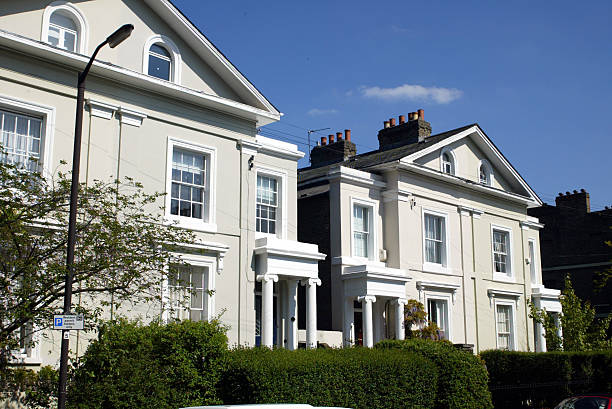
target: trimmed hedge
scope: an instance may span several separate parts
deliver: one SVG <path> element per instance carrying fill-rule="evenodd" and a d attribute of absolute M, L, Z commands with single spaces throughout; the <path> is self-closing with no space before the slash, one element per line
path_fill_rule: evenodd
<path fill-rule="evenodd" d="M 224 367 L 227 354 L 227 339 L 224 329 L 216 322 L 198 322 L 186 321 L 166 325 L 150 324 L 145 326 L 135 323 L 123 321 L 117 324 L 110 324 L 100 329 L 99 338 L 90 345 L 78 365 L 69 388 L 68 405 L 75 408 L 145 408 L 174 409 L 182 407 L 222 403 L 216 392 L 216 387 Z"/>
<path fill-rule="evenodd" d="M 437 396 L 435 402 L 435 409 L 493 409 L 491 395 L 488 389 L 488 375 L 483 362 L 471 353 L 457 349 L 451 344 L 447 342 L 422 339 L 409 339 L 404 341 L 392 340 L 383 341 L 377 344 L 375 348 L 389 350 L 395 349 L 419 354 L 429 359 L 436 365 L 438 372 Z"/>
<path fill-rule="evenodd" d="M 435 365 L 419 354 L 400 351 L 352 348 L 340 350 L 301 350 L 297 351 L 256 349 L 241 349 L 232 351 L 228 368 L 220 384 L 220 393 L 225 404 L 264 403 L 301 403 L 316 406 L 333 406 L 350 407 L 355 409 L 434 408 L 438 375 Z"/>
<path fill-rule="evenodd" d="M 558 352 L 536 353 L 492 350 L 482 352 L 481 357 L 486 363 L 490 378 L 489 385 L 496 408 L 502 409 L 551 407 L 557 404 L 565 397 L 575 394 L 593 392 L 604 392 L 612 390 L 612 351 L 570 352 Z"/>

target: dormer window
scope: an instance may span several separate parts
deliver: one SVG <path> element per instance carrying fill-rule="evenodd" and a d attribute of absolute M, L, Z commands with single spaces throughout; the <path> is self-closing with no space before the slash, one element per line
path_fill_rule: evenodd
<path fill-rule="evenodd" d="M 172 40 L 165 36 L 161 35 L 155 35 L 148 39 L 144 46 L 143 65 L 143 73 L 147 74 L 150 76 L 175 83 L 180 85 L 181 60 L 181 56 L 177 47 Z"/>
<path fill-rule="evenodd" d="M 172 67 L 172 59 L 170 54 L 165 48 L 157 44 L 153 44 L 149 50 L 149 56 L 148 75 L 149 75 L 165 80 L 169 81 L 171 77 Z"/>
<path fill-rule="evenodd" d="M 72 4 L 62 1 L 57 1 L 50 4 L 45 10 L 43 17 L 43 27 L 41 41 L 45 42 L 55 47 L 69 51 L 84 54 L 87 52 L 86 46 L 87 34 L 87 23 L 82 13 Z"/>
<path fill-rule="evenodd" d="M 441 154 L 440 159 L 441 172 L 451 175 L 456 175 L 456 165 L 454 156 L 452 152 L 448 149 L 444 149 Z"/>

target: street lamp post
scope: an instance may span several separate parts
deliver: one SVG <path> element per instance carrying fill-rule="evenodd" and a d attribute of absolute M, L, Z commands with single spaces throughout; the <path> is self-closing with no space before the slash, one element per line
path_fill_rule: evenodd
<path fill-rule="evenodd" d="M 112 49 L 118 45 L 130 36 L 135 26 L 126 23 L 112 34 L 102 43 L 98 45 L 85 68 L 78 76 L 75 134 L 73 156 L 69 220 L 67 248 L 67 259 L 66 263 L 67 269 L 65 280 L 64 301 L 64 314 L 70 314 L 71 310 L 74 254 L 76 235 L 76 222 L 81 148 L 83 113 L 84 105 L 85 81 L 93 62 L 101 48 L 108 44 Z M 58 409 L 64 409 L 66 402 L 66 390 L 69 344 L 69 330 L 62 330 L 62 339 L 60 363 L 58 397 Z"/>

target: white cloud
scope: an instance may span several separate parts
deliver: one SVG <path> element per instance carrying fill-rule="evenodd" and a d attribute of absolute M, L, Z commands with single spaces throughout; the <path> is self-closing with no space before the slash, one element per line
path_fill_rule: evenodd
<path fill-rule="evenodd" d="M 397 87 L 391 88 L 382 88 L 377 86 L 371 87 L 362 87 L 361 92 L 364 97 L 391 101 L 396 100 L 431 101 L 440 104 L 447 104 L 461 97 L 464 91 L 454 88 L 430 87 L 418 85 L 404 84 Z"/>
<path fill-rule="evenodd" d="M 318 116 L 323 115 L 336 114 L 338 111 L 335 109 L 323 109 L 313 108 L 308 111 L 307 114 L 311 116 Z"/>

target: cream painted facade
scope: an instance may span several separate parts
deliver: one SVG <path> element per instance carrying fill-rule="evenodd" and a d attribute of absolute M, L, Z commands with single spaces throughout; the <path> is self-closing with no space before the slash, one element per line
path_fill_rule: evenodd
<path fill-rule="evenodd" d="M 195 249 L 186 250 L 185 257 L 205 277 L 203 284 L 214 293 L 206 296 L 202 319 L 219 318 L 228 328 L 229 344 L 254 345 L 262 335 L 262 344 L 271 345 L 274 338 L 279 346 L 296 348 L 299 340 L 316 346 L 316 317 L 310 313 L 306 332 L 297 332 L 297 285 L 306 285 L 310 303 L 315 303 L 318 280 L 317 261 L 323 257 L 315 245 L 297 242 L 296 161 L 303 156 L 296 146 L 257 135 L 257 127 L 279 120 L 281 113 L 167 0 L 76 0 L 71 2 L 43 0 L 21 1 L 3 1 L 0 11 L 0 112 L 32 118 L 42 124 L 40 156 L 44 173 L 48 176 L 60 169 L 69 170 L 73 144 L 77 73 L 84 67 L 95 47 L 117 28 L 129 22 L 135 26 L 132 36 L 116 48 L 103 47 L 88 76 L 83 131 L 81 178 L 83 182 L 129 177 L 141 182 L 150 192 L 169 192 L 163 204 L 166 218 L 196 232 L 199 242 Z M 203 168 L 201 215 L 187 205 L 190 216 L 172 214 L 171 188 L 177 153 L 194 159 L 190 166 Z M 269 235 L 258 231 L 257 217 L 258 177 L 275 183 L 276 228 Z M 59 334 L 52 331 L 38 333 L 39 344 L 21 358 L 27 364 L 56 364 L 59 354 Z M 116 313 L 146 320 L 169 316 L 163 305 L 129 305 Z M 161 47 L 168 55 L 170 68 L 167 80 L 149 73 L 147 65 L 161 62 L 150 58 L 153 45 Z M 95 334 L 72 332 L 70 346 L 75 355 L 81 354 Z M 57 47 L 47 44 L 57 22 L 62 40 Z M 72 27 L 78 33 L 74 49 L 66 49 Z M 276 298 L 280 304 L 275 318 L 271 306 Z M 62 160 L 70 162 L 66 167 L 59 164 Z M 74 304 L 88 301 L 75 299 Z"/>
<path fill-rule="evenodd" d="M 309 237 L 308 208 L 314 206 L 329 207 L 330 232 L 328 265 L 320 273 L 324 283 L 328 274 L 332 289 L 328 296 L 332 319 L 328 329 L 343 332 L 344 346 L 359 342 L 369 346 L 384 338 L 404 338 L 401 314 L 407 299 L 415 299 L 423 303 L 430 317 L 443 331 L 442 337 L 458 344 L 473 344 L 475 352 L 499 347 L 525 351 L 546 350 L 542 329 L 529 318 L 527 300 L 546 300 L 547 311 L 560 312 L 559 291 L 546 289 L 542 285 L 539 251 L 539 222 L 527 214 L 527 208 L 541 203 L 539 198 L 496 148 L 477 124 L 405 145 L 344 158 L 334 162 L 299 170 L 298 191 L 300 214 L 300 238 Z M 506 240 L 507 247 L 496 256 L 505 258 L 505 274 L 495 271 L 494 235 Z M 339 141 L 315 148 L 342 150 Z M 481 182 L 479 169 L 484 162 L 489 178 Z M 452 170 L 445 172 L 443 161 L 451 159 Z M 363 208 L 367 214 L 367 228 L 362 220 Z M 431 227 L 433 222 L 441 222 L 441 228 Z M 322 210 L 311 216 L 326 215 Z"/>

